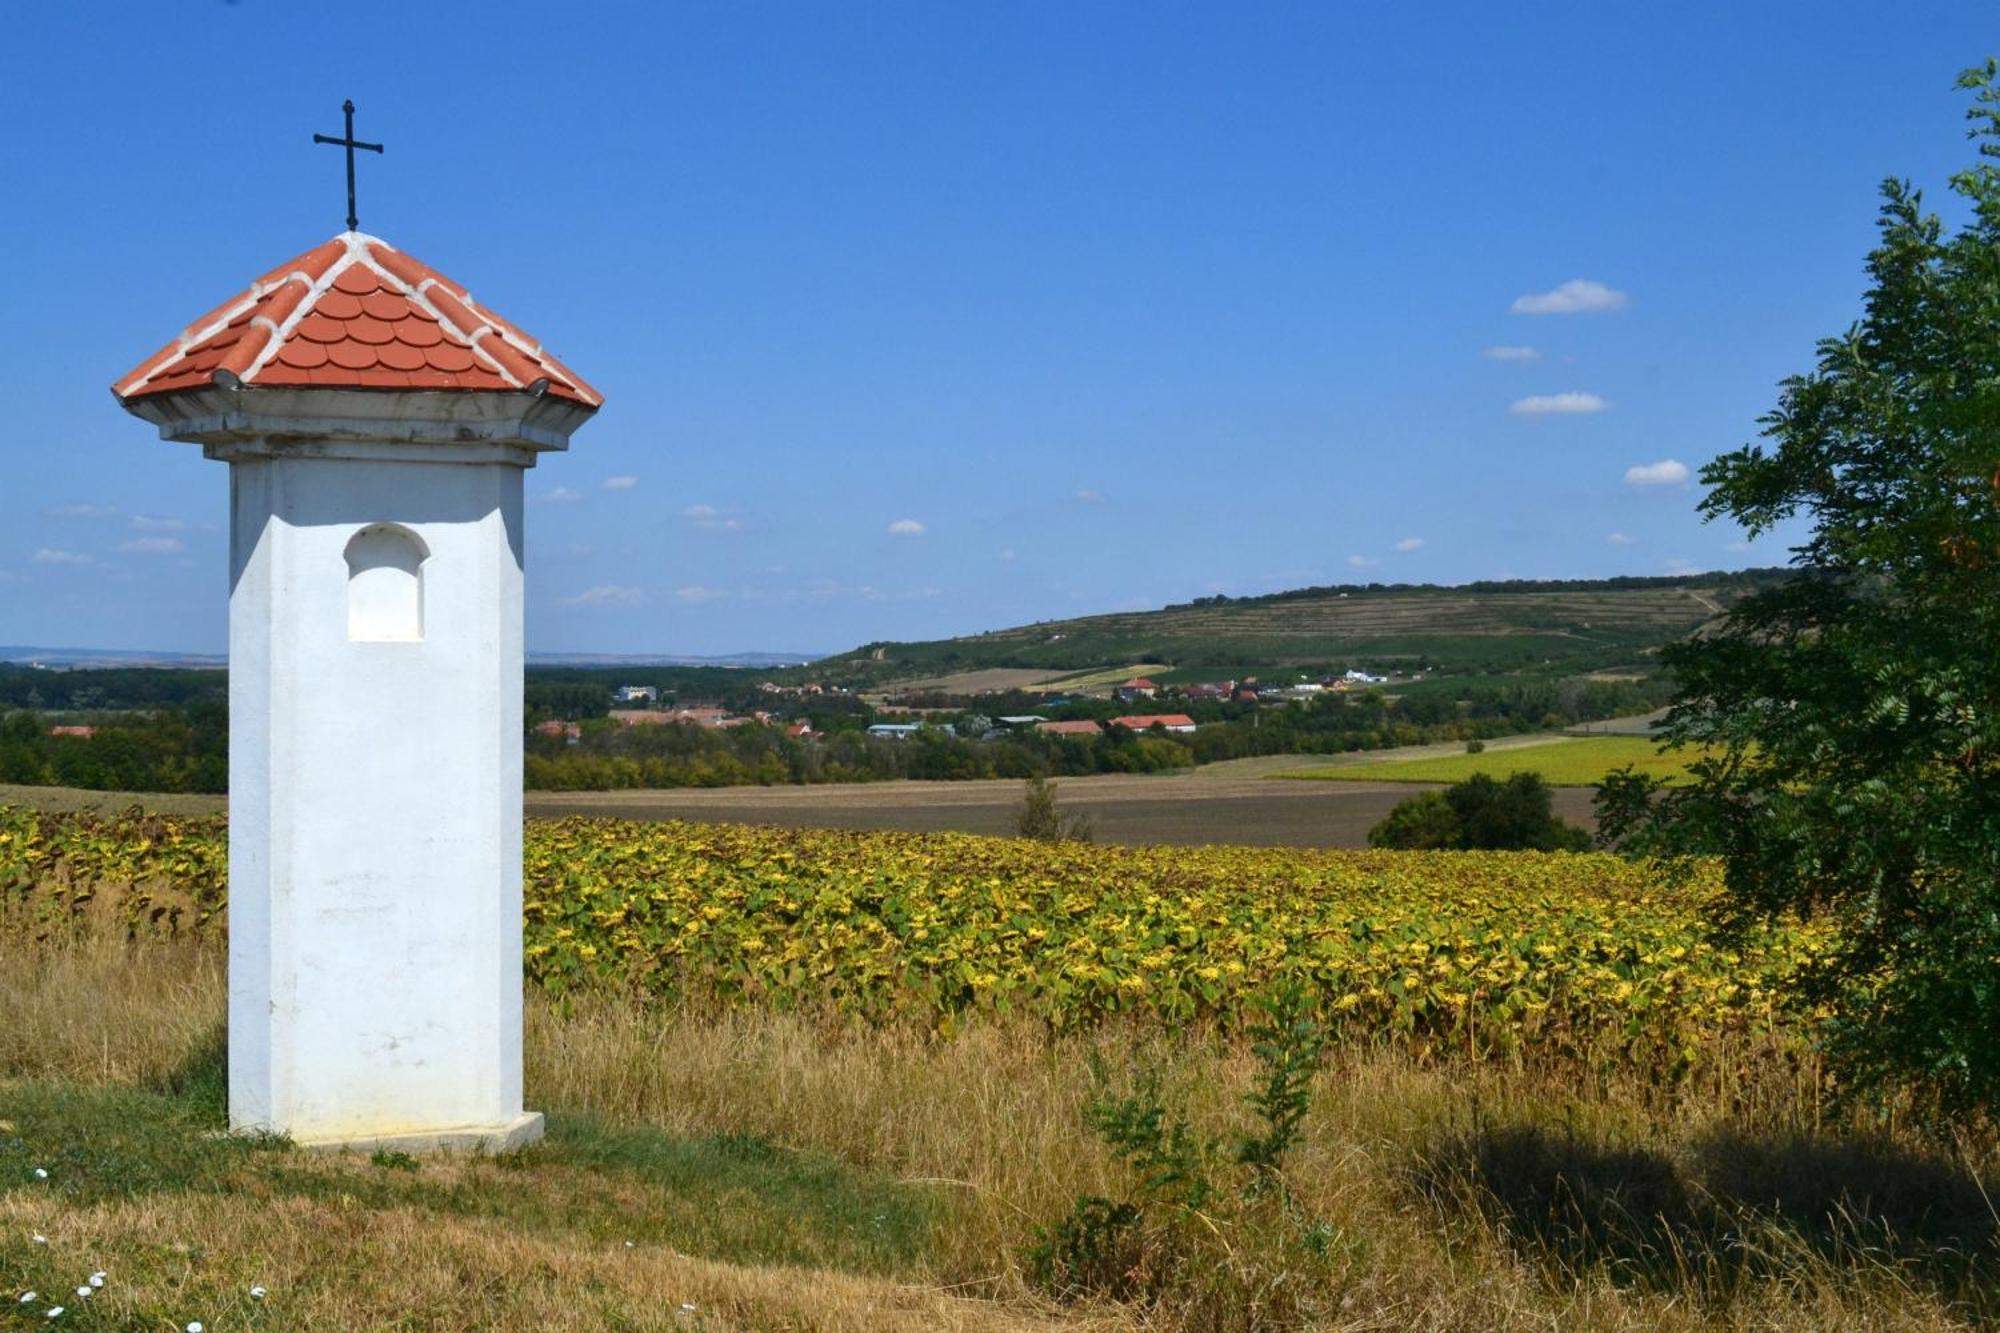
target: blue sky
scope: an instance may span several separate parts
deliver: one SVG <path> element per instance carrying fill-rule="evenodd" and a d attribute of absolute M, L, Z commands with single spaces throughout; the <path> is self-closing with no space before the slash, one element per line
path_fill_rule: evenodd
<path fill-rule="evenodd" d="M 188 321 L 272 265 L 342 230 L 341 154 L 309 143 L 354 98 L 361 135 L 389 145 L 360 164 L 362 226 L 433 264 L 544 340 L 608 395 L 600 416 L 528 476 L 530 648 L 641 652 L 817 651 L 1305 583 L 1591 576 L 1781 563 L 1784 545 L 1701 524 L 1679 473 L 1751 438 L 1778 382 L 1855 315 L 1880 179 L 1908 175 L 1941 200 L 1945 175 L 1969 160 L 1954 73 L 2000 47 L 1989 5 L 899 5 L 237 4 L 33 5 L 9 15 L 14 59 L 0 91 L 7 145 L 8 434 L 0 449 L 0 643 L 219 651 L 226 633 L 226 472 L 118 410 L 106 386 Z"/>

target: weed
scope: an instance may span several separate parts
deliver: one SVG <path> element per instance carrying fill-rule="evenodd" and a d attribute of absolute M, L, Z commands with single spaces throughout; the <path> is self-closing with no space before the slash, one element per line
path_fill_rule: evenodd
<path fill-rule="evenodd" d="M 1338 1230 L 1297 1213 L 1281 1173 L 1287 1153 L 1298 1142 L 1328 1038 L 1305 987 L 1293 979 L 1255 1002 L 1262 1016 L 1250 1032 L 1260 1076 L 1243 1100 L 1256 1113 L 1258 1128 L 1233 1139 L 1203 1135 L 1166 1104 L 1157 1070 L 1141 1069 L 1129 1092 L 1112 1094 L 1101 1062 L 1092 1070 L 1099 1092 L 1086 1109 L 1085 1122 L 1136 1177 L 1136 1199 L 1119 1202 L 1096 1195 L 1081 1195 L 1055 1227 L 1041 1229 L 1024 1257 L 1035 1284 L 1058 1297 L 1155 1295 L 1201 1277 L 1199 1271 L 1237 1262 L 1227 1236 L 1275 1206 L 1299 1253 L 1313 1260 L 1330 1256 Z"/>

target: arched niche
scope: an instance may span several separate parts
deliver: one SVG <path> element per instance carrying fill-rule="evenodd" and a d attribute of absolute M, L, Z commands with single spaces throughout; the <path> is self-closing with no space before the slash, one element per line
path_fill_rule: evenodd
<path fill-rule="evenodd" d="M 345 557 L 348 568 L 348 637 L 351 641 L 388 642 L 420 641 L 423 637 L 423 565 L 429 553 L 419 537 L 399 525 L 383 523 L 363 527 L 347 542 Z"/>

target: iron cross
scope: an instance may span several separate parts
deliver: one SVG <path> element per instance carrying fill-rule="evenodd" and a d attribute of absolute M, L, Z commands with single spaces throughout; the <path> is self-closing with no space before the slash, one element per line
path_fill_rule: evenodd
<path fill-rule="evenodd" d="M 315 133 L 313 139 L 316 144 L 330 144 L 344 147 L 346 155 L 347 198 L 348 202 L 347 225 L 349 231 L 359 230 L 356 212 L 354 151 L 358 149 L 380 153 L 384 151 L 383 144 L 358 141 L 353 136 L 354 105 L 351 99 L 344 101 L 345 130 L 344 137 L 337 138 Z"/>

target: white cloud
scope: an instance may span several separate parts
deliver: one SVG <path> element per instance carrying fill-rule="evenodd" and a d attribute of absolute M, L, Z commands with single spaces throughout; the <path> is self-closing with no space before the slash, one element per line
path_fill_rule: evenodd
<path fill-rule="evenodd" d="M 906 518 L 888 524 L 887 531 L 890 535 L 902 537 L 916 537 L 926 535 L 927 526 L 918 520 Z"/>
<path fill-rule="evenodd" d="M 71 552 L 64 550 L 44 547 L 36 550 L 31 557 L 32 563 L 55 565 L 79 565 L 91 563 L 91 557 L 85 554 Z"/>
<path fill-rule="evenodd" d="M 697 585 L 677 588 L 674 593 L 676 600 L 689 604 L 699 604 L 724 599 L 730 596 L 726 590 Z"/>
<path fill-rule="evenodd" d="M 1016 549 L 1012 547 L 1002 549 L 998 558 L 1003 561 L 1011 562 L 1017 558 L 1017 553 Z"/>
<path fill-rule="evenodd" d="M 1639 487 L 1683 484 L 1689 479 L 1690 471 L 1687 466 L 1676 460 L 1668 459 L 1653 463 L 1629 467 L 1623 477 L 1628 484 Z"/>
<path fill-rule="evenodd" d="M 1395 543 L 1395 550 L 1406 553 L 1416 551 L 1424 547 L 1425 539 L 1418 537 L 1407 537 Z"/>
<path fill-rule="evenodd" d="M 176 532 L 189 530 L 190 525 L 185 521 L 177 518 L 143 515 L 134 515 L 128 523 L 133 530 L 156 532 Z"/>
<path fill-rule="evenodd" d="M 1512 313 L 1534 315 L 1592 313 L 1624 308 L 1630 302 L 1627 294 L 1592 280 L 1572 279 L 1547 292 L 1524 295 L 1516 299 L 1510 307 Z"/>
<path fill-rule="evenodd" d="M 560 605 L 581 607 L 596 606 L 637 606 L 644 600 L 641 591 L 635 587 L 611 585 L 597 585 L 572 596 L 560 599 Z"/>
<path fill-rule="evenodd" d="M 1105 497 L 1100 491 L 1089 488 L 1085 488 L 1075 491 L 1075 498 L 1079 501 L 1086 503 L 1104 503 Z"/>
<path fill-rule="evenodd" d="M 1579 391 L 1568 391 L 1556 394 L 1528 396 L 1511 403 L 1509 411 L 1517 415 L 1586 414 L 1606 410 L 1610 405 L 1607 400 L 1594 393 Z"/>
<path fill-rule="evenodd" d="M 602 484 L 604 489 L 621 491 L 634 489 L 638 485 L 639 479 L 636 475 L 620 475 L 606 478 Z"/>
<path fill-rule="evenodd" d="M 1635 544 L 1636 539 L 1620 531 L 1615 531 L 1608 534 L 1605 539 L 1606 543 L 1616 546 L 1627 546 Z"/>
<path fill-rule="evenodd" d="M 123 553 L 149 555 L 177 554 L 185 549 L 181 540 L 174 537 L 142 537 L 123 543 L 117 549 Z"/>
<path fill-rule="evenodd" d="M 572 503 L 578 501 L 581 497 L 579 493 L 568 488 L 559 486 L 548 492 L 544 498 L 549 502 L 556 503 Z"/>
<path fill-rule="evenodd" d="M 1753 549 L 1753 542 L 1748 539 L 1741 539 L 1728 544 L 1726 548 L 1730 553 L 1746 553 Z"/>
<path fill-rule="evenodd" d="M 681 517 L 698 531 L 714 533 L 734 533 L 740 531 L 743 525 L 740 518 L 726 514 L 714 506 L 706 504 L 695 504 L 683 508 Z"/>
<path fill-rule="evenodd" d="M 1530 362 L 1542 359 L 1542 353 L 1533 346 L 1489 346 L 1481 354 L 1488 359 L 1507 362 Z"/>
<path fill-rule="evenodd" d="M 49 511 L 54 518 L 101 518 L 113 516 L 118 512 L 115 507 L 87 504 L 71 504 L 58 506 Z"/>
<path fill-rule="evenodd" d="M 1346 562 L 1349 567 L 1356 569 L 1364 569 L 1376 566 L 1379 561 L 1362 555 L 1356 554 L 1347 557 Z"/>

